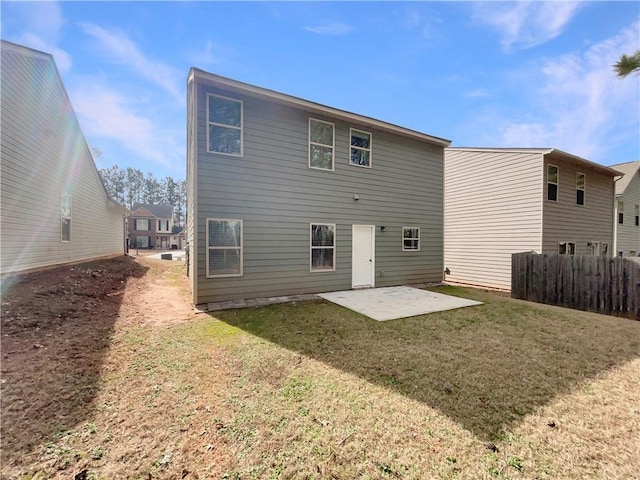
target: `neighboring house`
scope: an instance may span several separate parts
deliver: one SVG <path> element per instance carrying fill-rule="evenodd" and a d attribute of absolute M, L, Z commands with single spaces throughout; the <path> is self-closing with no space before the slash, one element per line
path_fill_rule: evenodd
<path fill-rule="evenodd" d="M 189 273 L 195 303 L 331 291 L 345 289 L 443 281 L 443 171 L 444 149 L 450 141 L 195 69 L 188 76 L 187 201 L 187 239 L 190 250 Z"/>
<path fill-rule="evenodd" d="M 450 272 L 444 279 L 452 282 L 507 289 L 511 286 L 511 253 L 530 251 L 546 253 L 612 255 L 613 238 L 614 178 L 622 174 L 617 171 L 556 149 L 546 148 L 447 148 L 445 152 L 445 266 Z"/>
<path fill-rule="evenodd" d="M 1 41 L 0 99 L 1 119 L 0 137 L 1 191 L 0 239 L 1 245 L 0 272 L 4 274 L 125 253 L 124 217 L 128 210 L 110 199 L 101 180 L 52 56 L 26 47 Z"/>
<path fill-rule="evenodd" d="M 130 248 L 157 249 L 170 249 L 173 225 L 173 208 L 171 205 L 135 203 L 132 208 L 132 213 L 128 221 Z"/>
<path fill-rule="evenodd" d="M 172 230 L 171 243 L 171 247 L 176 249 L 183 250 L 186 242 L 185 243 L 186 234 L 185 230 L 183 226 L 176 226 L 175 224 Z"/>
<path fill-rule="evenodd" d="M 629 256 L 633 257 L 640 256 L 640 161 L 635 161 L 614 165 L 610 167 L 624 173 L 624 177 L 618 180 L 615 187 L 616 199 L 614 220 L 615 228 L 615 239 L 613 252 L 619 256 Z"/>

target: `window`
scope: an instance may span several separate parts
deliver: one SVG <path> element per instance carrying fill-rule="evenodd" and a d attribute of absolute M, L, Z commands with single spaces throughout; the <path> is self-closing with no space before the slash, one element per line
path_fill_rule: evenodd
<path fill-rule="evenodd" d="M 558 253 L 562 255 L 575 255 L 575 242 L 560 242 L 559 244 Z"/>
<path fill-rule="evenodd" d="M 70 242 L 71 240 L 72 207 L 72 199 L 71 195 L 67 193 L 63 193 L 61 197 L 61 242 Z"/>
<path fill-rule="evenodd" d="M 158 220 L 158 231 L 164 231 L 168 232 L 169 230 L 169 221 L 167 220 Z"/>
<path fill-rule="evenodd" d="M 619 199 L 618 199 L 617 203 L 618 219 L 618 224 L 623 224 L 624 222 L 624 204 L 623 200 Z"/>
<path fill-rule="evenodd" d="M 605 256 L 609 255 L 608 254 L 608 243 L 603 242 L 601 245 L 600 250 L 600 255 Z"/>
<path fill-rule="evenodd" d="M 208 152 L 237 156 L 242 156 L 242 146 L 243 134 L 242 130 L 243 114 L 243 105 L 242 101 L 228 98 L 212 94 L 208 94 Z"/>
<path fill-rule="evenodd" d="M 310 118 L 309 121 L 309 167 L 314 168 L 334 171 L 334 124 Z"/>
<path fill-rule="evenodd" d="M 335 224 L 310 224 L 310 242 L 311 246 L 310 259 L 310 271 L 331 271 L 335 270 Z"/>
<path fill-rule="evenodd" d="M 243 224 L 242 220 L 236 219 L 207 219 L 207 236 L 206 275 L 208 278 L 215 277 L 222 277 L 243 276 L 243 243 L 242 239 L 243 231 Z"/>
<path fill-rule="evenodd" d="M 635 226 L 640 226 L 640 205 L 636 205 L 635 208 Z"/>
<path fill-rule="evenodd" d="M 149 248 L 150 246 L 150 237 L 146 236 L 139 236 L 135 237 L 135 242 L 136 248 Z"/>
<path fill-rule="evenodd" d="M 631 250 L 630 253 L 630 257 L 636 257 L 637 255 L 637 251 L 633 250 Z"/>
<path fill-rule="evenodd" d="M 360 131 L 352 128 L 350 131 L 350 164 L 352 165 L 366 167 L 371 167 L 371 134 L 366 132 Z"/>
<path fill-rule="evenodd" d="M 581 173 L 576 173 L 576 201 L 577 205 L 585 205 L 585 174 Z"/>
<path fill-rule="evenodd" d="M 559 170 L 557 166 L 551 165 L 547 165 L 547 199 L 551 201 L 558 201 L 558 182 Z"/>
<path fill-rule="evenodd" d="M 140 231 L 145 231 L 150 230 L 150 220 L 148 219 L 135 219 L 135 222 L 134 229 Z"/>
<path fill-rule="evenodd" d="M 420 251 L 420 228 L 414 227 L 402 227 L 402 242 L 403 240 L 402 249 L 404 251 Z"/>

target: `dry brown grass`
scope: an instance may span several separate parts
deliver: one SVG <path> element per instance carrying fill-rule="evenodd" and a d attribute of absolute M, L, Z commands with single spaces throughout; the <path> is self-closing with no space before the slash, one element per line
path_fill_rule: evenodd
<path fill-rule="evenodd" d="M 458 288 L 439 289 L 486 302 L 482 306 L 381 323 L 323 301 L 224 312 L 180 322 L 168 308 L 150 309 L 148 292 L 159 286 L 185 289 L 179 266 L 143 259 L 135 263 L 151 270 L 142 278 L 130 278 L 125 297 L 105 339 L 85 341 L 85 350 L 94 352 L 88 385 L 79 377 L 66 382 L 67 364 L 49 344 L 31 359 L 28 334 L 23 361 L 31 364 L 20 373 L 10 354 L 2 364 L 2 478 L 71 478 L 84 471 L 87 478 L 219 478 L 234 479 L 360 478 L 571 479 L 595 478 L 639 479 L 636 466 L 640 453 L 640 322 L 515 301 L 500 295 Z M 15 410 L 16 398 L 28 404 L 60 406 L 75 395 L 78 400 L 64 423 L 49 409 Z M 34 400 L 45 377 L 57 386 L 46 389 L 46 401 Z M 87 334 L 81 324 L 74 324 L 78 340 Z"/>

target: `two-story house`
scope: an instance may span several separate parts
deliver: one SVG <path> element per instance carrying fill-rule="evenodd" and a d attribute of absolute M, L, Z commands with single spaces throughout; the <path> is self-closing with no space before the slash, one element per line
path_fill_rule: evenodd
<path fill-rule="evenodd" d="M 125 254 L 125 215 L 130 211 L 112 200 L 105 189 L 53 58 L 50 54 L 1 40 L 0 97 L 1 124 L 0 131 L 0 161 L 1 165 L 0 186 L 0 274 L 22 272 L 49 266 Z"/>
<path fill-rule="evenodd" d="M 160 205 L 135 203 L 133 206 L 131 215 L 128 221 L 129 240 L 131 248 L 160 249 L 171 249 L 173 223 L 173 207 L 170 205 Z"/>
<path fill-rule="evenodd" d="M 223 77 L 192 68 L 188 77 L 187 184 L 187 238 L 189 249 L 189 274 L 195 303 L 332 291 L 346 289 L 443 281 L 443 172 L 444 150 L 450 141 L 392 124 Z"/>
<path fill-rule="evenodd" d="M 506 289 L 511 287 L 511 253 L 529 251 L 544 253 L 612 255 L 613 235 L 614 179 L 622 174 L 618 171 L 556 149 L 548 148 L 446 148 L 445 155 L 445 265 L 448 273 L 445 279 L 451 282 Z"/>
<path fill-rule="evenodd" d="M 640 256 L 640 161 L 635 161 L 614 165 L 611 167 L 625 174 L 624 177 L 616 181 L 616 199 L 614 220 L 615 230 L 615 236 L 613 252 L 618 256 L 631 257 L 636 257 Z"/>

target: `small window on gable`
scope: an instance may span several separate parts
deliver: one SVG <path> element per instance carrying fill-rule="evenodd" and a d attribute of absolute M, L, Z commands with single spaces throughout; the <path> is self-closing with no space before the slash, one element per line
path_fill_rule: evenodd
<path fill-rule="evenodd" d="M 551 165 L 547 165 L 547 199 L 551 201 L 558 201 L 558 184 L 559 170 L 557 166 Z"/>
<path fill-rule="evenodd" d="M 402 227 L 402 251 L 420 251 L 420 228 L 416 227 Z"/>
<path fill-rule="evenodd" d="M 366 167 L 371 167 L 371 146 L 372 140 L 370 133 L 351 128 L 350 133 L 350 164 L 352 165 Z"/>
<path fill-rule="evenodd" d="M 243 105 L 242 101 L 208 93 L 207 113 L 208 125 L 208 136 L 207 151 L 211 153 L 216 153 L 235 156 L 242 156 L 242 152 L 243 134 L 242 130 L 243 118 Z"/>
<path fill-rule="evenodd" d="M 72 207 L 72 196 L 67 193 L 63 193 L 61 197 L 61 242 L 70 242 L 71 240 Z"/>
<path fill-rule="evenodd" d="M 309 121 L 309 167 L 318 169 L 334 171 L 334 134 L 335 128 L 334 124 L 327 122 L 310 118 Z"/>
<path fill-rule="evenodd" d="M 559 254 L 564 255 L 575 255 L 575 242 L 559 242 L 558 251 Z"/>
<path fill-rule="evenodd" d="M 336 247 L 335 240 L 335 224 L 310 224 L 310 271 L 335 271 L 335 251 Z"/>
<path fill-rule="evenodd" d="M 619 199 L 618 198 L 617 204 L 618 224 L 623 224 L 624 222 L 624 204 L 623 200 Z"/>
<path fill-rule="evenodd" d="M 585 205 L 585 183 L 586 179 L 585 174 L 581 173 L 576 173 L 576 201 L 577 205 Z"/>
<path fill-rule="evenodd" d="M 207 219 L 207 241 L 206 264 L 206 275 L 208 278 L 217 277 L 234 277 L 243 275 L 243 221 L 238 219 Z"/>

